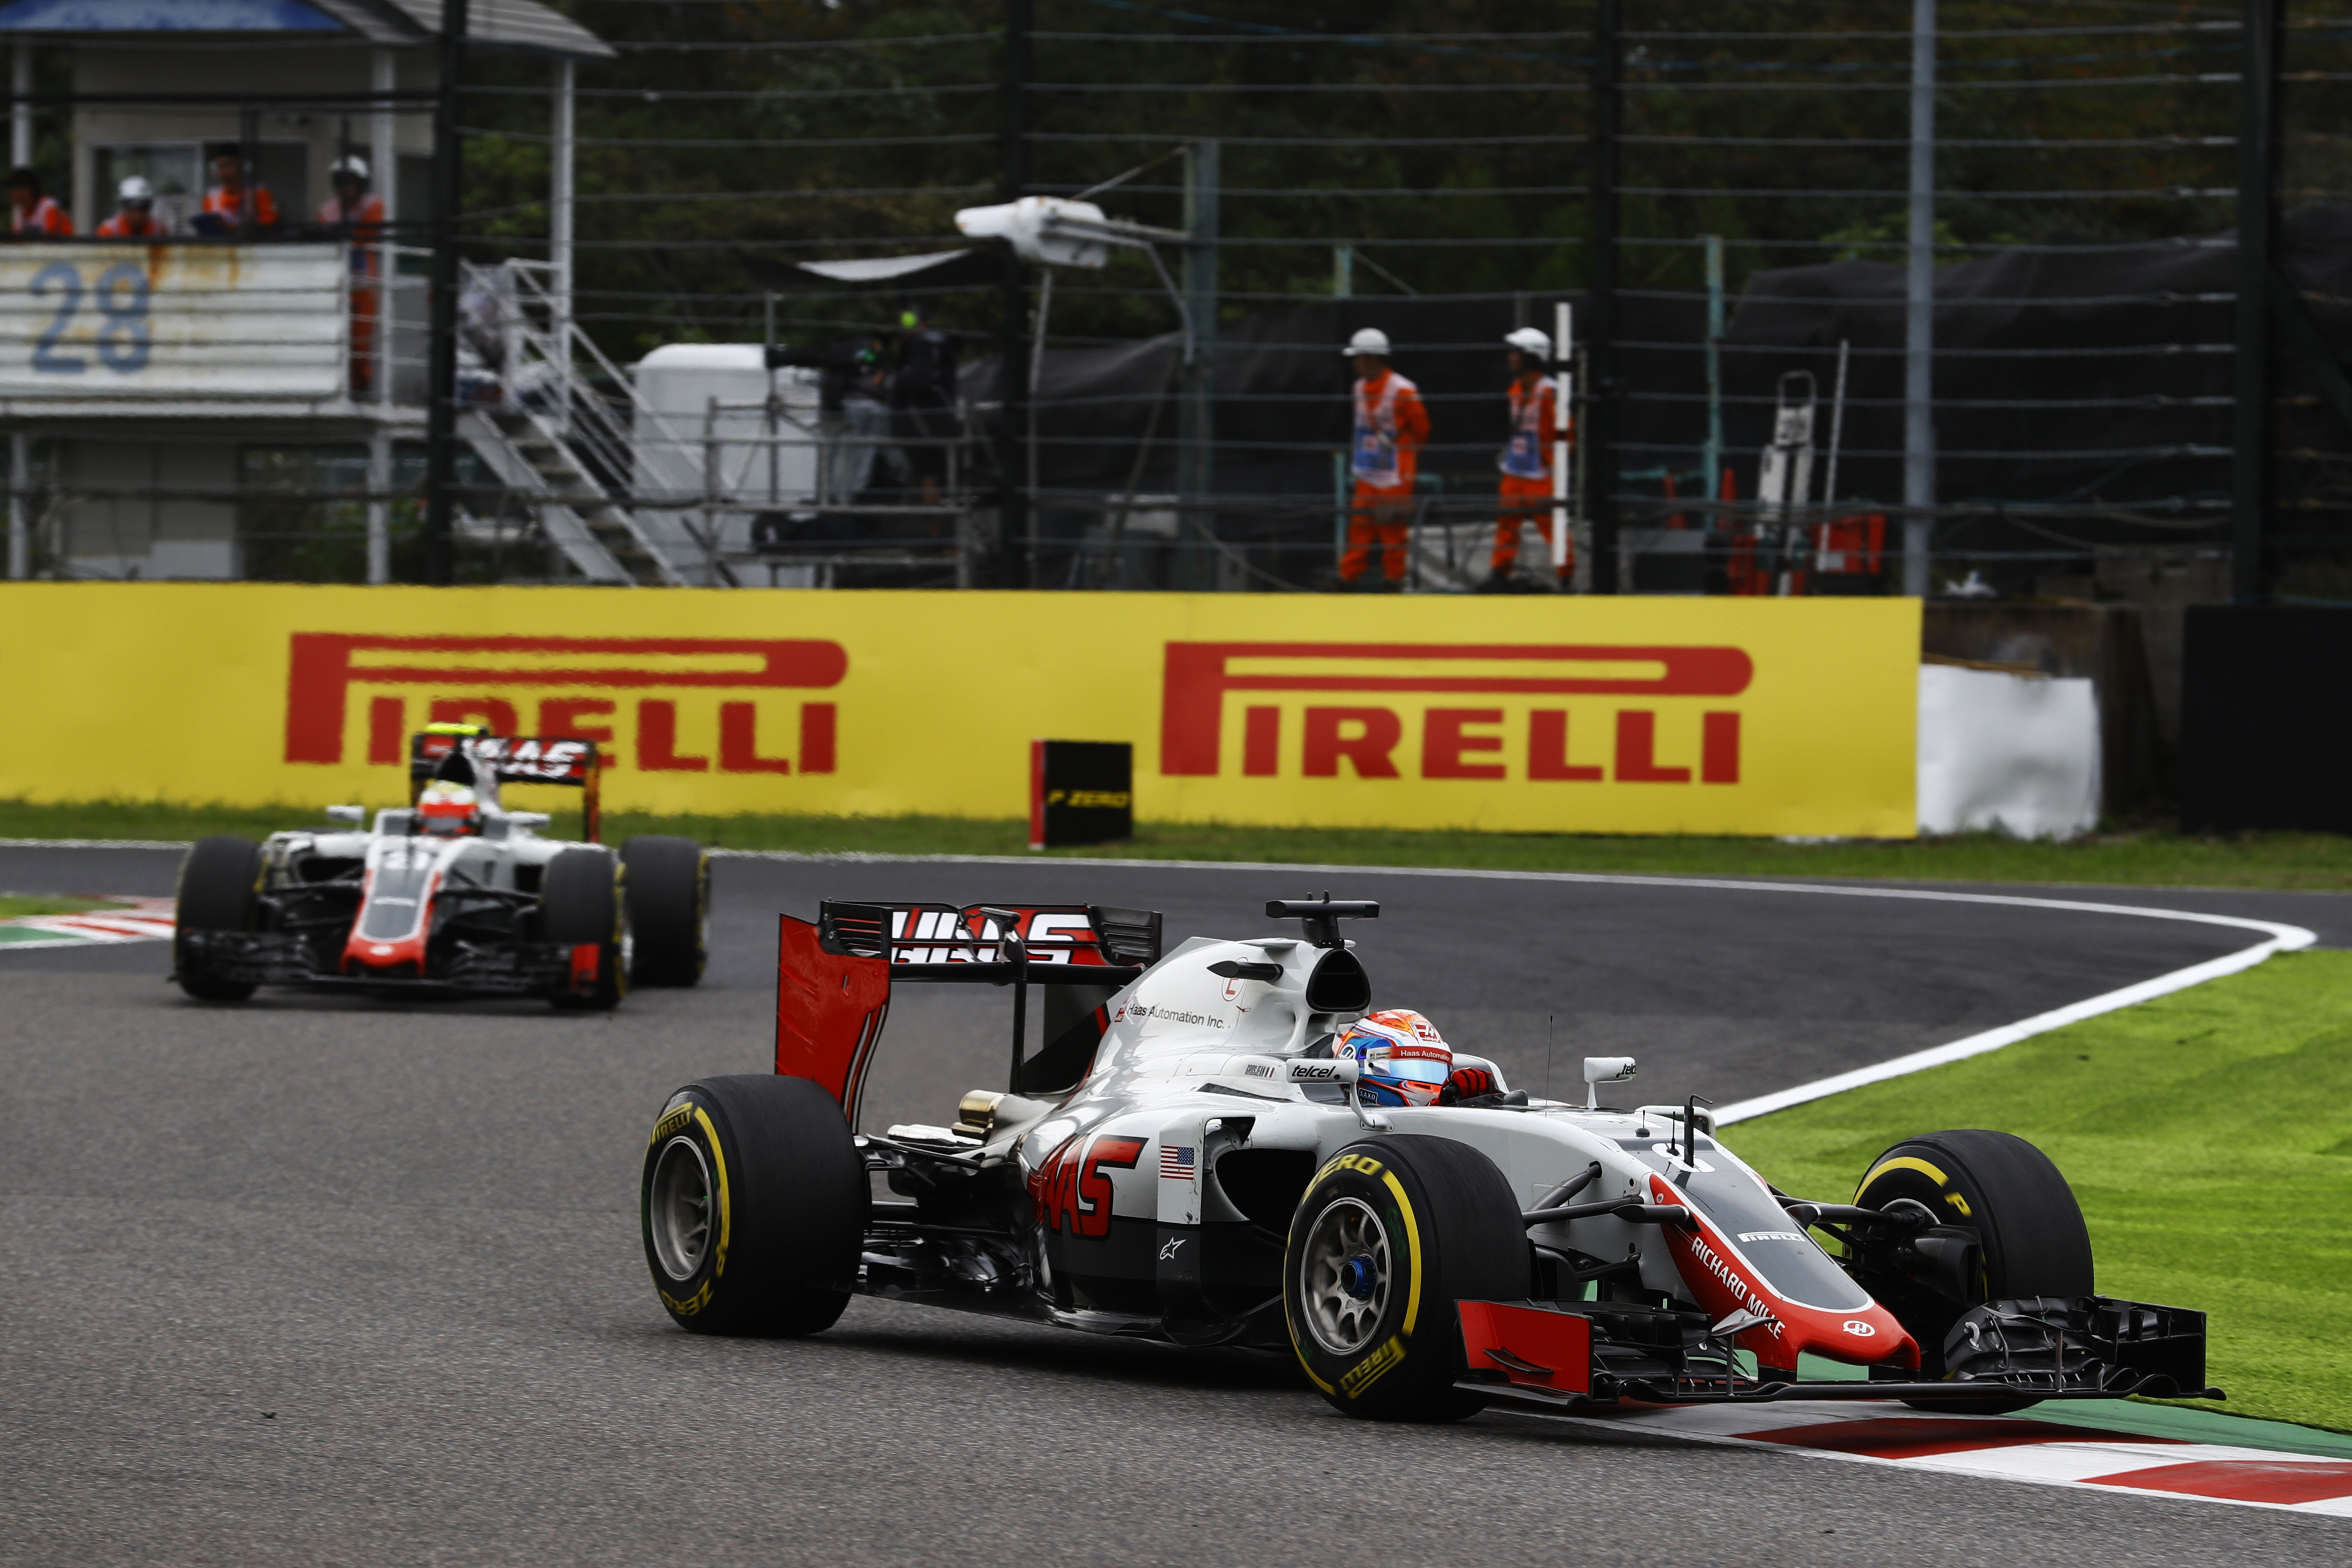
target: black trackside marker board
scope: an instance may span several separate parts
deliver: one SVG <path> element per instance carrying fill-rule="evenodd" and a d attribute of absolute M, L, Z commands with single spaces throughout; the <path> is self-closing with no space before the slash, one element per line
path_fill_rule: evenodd
<path fill-rule="evenodd" d="M 1129 743 L 1037 739 L 1032 743 L 1030 790 L 1030 846 L 1033 850 L 1126 840 L 1132 832 L 1132 748 Z"/>

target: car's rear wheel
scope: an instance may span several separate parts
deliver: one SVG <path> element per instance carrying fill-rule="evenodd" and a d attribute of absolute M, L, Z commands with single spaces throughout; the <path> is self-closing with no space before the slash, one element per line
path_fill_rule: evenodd
<path fill-rule="evenodd" d="M 1352 1144 L 1320 1169 L 1294 1214 L 1286 1249 L 1282 1294 L 1292 1342 L 1303 1367 L 1324 1396 L 1345 1415 L 1373 1419 L 1452 1420 L 1472 1414 L 1484 1403 L 1476 1395 L 1455 1387 L 1465 1367 L 1455 1303 L 1462 1300 L 1522 1300 L 1528 1291 L 1528 1250 L 1517 1204 L 1500 1171 L 1478 1150 L 1438 1137 L 1398 1135 Z"/>
<path fill-rule="evenodd" d="M 642 1227 L 647 1263 L 661 1301 L 675 1322 L 692 1332 L 731 1335 L 796 1336 L 818 1333 L 838 1320 L 851 1294 L 871 1202 L 866 1173 L 841 1108 L 821 1086 L 806 1079 L 770 1075 L 736 1075 L 704 1079 L 679 1090 L 666 1104 L 647 1145 L 641 1182 Z"/>
<path fill-rule="evenodd" d="M 681 836 L 645 835 L 630 838 L 622 847 L 632 946 L 631 982 L 641 987 L 692 987 L 699 981 L 707 962 L 709 898 L 709 861 L 701 845 Z"/>
<path fill-rule="evenodd" d="M 2083 1215 L 2070 1186 L 2047 1155 L 2025 1139 L 2002 1132 L 1958 1129 L 1916 1136 L 1891 1147 L 1873 1162 L 1857 1187 L 1855 1205 L 1876 1209 L 1903 1197 L 1924 1204 L 1942 1225 L 1974 1228 L 1979 1236 L 1982 1264 L 1965 1302 L 1895 1276 L 1878 1278 L 1865 1269 L 1860 1278 L 1920 1344 L 1924 1379 L 1944 1376 L 1943 1345 L 1955 1322 L 1969 1307 L 1992 1300 L 2036 1296 L 2071 1297 L 2090 1294 L 2095 1290 L 2093 1252 Z M 2014 1400 L 1909 1401 L 1919 1407 L 1991 1411 L 2022 1409 L 2039 1401 L 2021 1397 Z"/>
<path fill-rule="evenodd" d="M 541 941 L 565 945 L 573 950 L 570 981 L 548 998 L 559 1009 L 602 1010 L 614 1008 L 625 993 L 627 933 L 622 865 L 614 853 L 602 848 L 578 847 L 562 851 L 549 862 L 542 875 L 537 925 Z"/>
<path fill-rule="evenodd" d="M 173 939 L 174 978 L 187 996 L 206 1001 L 239 1001 L 248 998 L 257 988 L 252 983 L 224 978 L 212 969 L 187 937 L 193 932 L 247 932 L 256 929 L 260 911 L 259 888 L 263 873 L 262 847 L 254 841 L 234 837 L 210 837 L 198 841 L 184 861 L 178 882 Z"/>

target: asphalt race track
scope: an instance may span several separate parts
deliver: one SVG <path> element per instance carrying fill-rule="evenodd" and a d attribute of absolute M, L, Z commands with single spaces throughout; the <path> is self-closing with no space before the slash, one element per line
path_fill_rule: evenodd
<path fill-rule="evenodd" d="M 2256 933 L 2077 912 L 1681 887 L 1173 867 L 807 862 L 730 858 L 719 865 L 713 972 L 694 992 L 638 992 L 610 1018 L 508 1003 L 416 1009 L 280 994 L 226 1008 L 181 999 L 160 944 L 1 953 L 0 1245 L 11 1284 L 0 1295 L 0 1560 L 55 1562 L 754 1562 L 1221 1563 L 1339 1557 L 1381 1563 L 2338 1563 L 2352 1558 L 2352 1521 L 1847 1464 L 1490 1414 L 1452 1428 L 1369 1427 L 1333 1415 L 1285 1364 L 1232 1354 L 1191 1354 L 860 1300 L 834 1332 L 802 1343 L 715 1342 L 676 1332 L 652 1299 L 636 1233 L 635 1179 L 650 1115 L 670 1088 L 698 1075 L 768 1065 L 775 911 L 811 915 L 820 895 L 1100 902 L 1165 909 L 1171 936 L 1261 932 L 1263 900 L 1323 891 L 1384 901 L 1384 917 L 1356 928 L 1380 1004 L 1416 1006 L 1527 1086 L 1542 1088 L 1549 1018 L 1554 1092 L 1569 1093 L 1584 1053 L 1639 1055 L 1642 1099 L 1738 1098 L 1950 1040 L 2251 945 Z M 961 1090 L 1001 1082 L 1009 1001 L 988 988 L 905 987 L 895 1005 L 866 1120 L 947 1120 Z M 0 849 L 0 890 L 168 894 L 177 857 L 168 851 Z M 2093 899 L 2283 919 L 2352 945 L 2352 897 L 2097 890 Z"/>

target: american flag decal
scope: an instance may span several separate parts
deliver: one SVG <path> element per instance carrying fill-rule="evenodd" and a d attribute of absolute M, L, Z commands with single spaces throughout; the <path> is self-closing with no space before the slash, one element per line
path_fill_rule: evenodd
<path fill-rule="evenodd" d="M 1160 1174 L 1162 1178 L 1187 1180 L 1194 1179 L 1196 1172 L 1196 1151 L 1193 1146 L 1163 1145 L 1160 1151 Z"/>

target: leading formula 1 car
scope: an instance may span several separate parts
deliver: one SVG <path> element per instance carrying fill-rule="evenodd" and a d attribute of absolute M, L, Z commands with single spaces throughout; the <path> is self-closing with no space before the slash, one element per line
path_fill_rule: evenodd
<path fill-rule="evenodd" d="M 2004 1133 L 1957 1130 L 1906 1139 L 1871 1162 L 1851 1203 L 1799 1201 L 1774 1189 L 1719 1142 L 1700 1103 L 1607 1109 L 1597 1086 L 1633 1076 L 1631 1058 L 1587 1058 L 1584 1105 L 1529 1098 L 1487 1061 L 1451 1050 L 1417 1013 L 1370 1014 L 1372 982 L 1339 923 L 1379 909 L 1328 898 L 1267 904 L 1304 935 L 1188 942 L 1162 956 L 1160 915 L 1099 907 L 824 904 L 818 923 L 781 918 L 775 1074 L 710 1077 L 679 1089 L 659 1111 L 642 1162 L 642 1240 L 658 1299 L 679 1326 L 700 1333 L 792 1335 L 824 1330 L 856 1292 L 1187 1345 L 1229 1344 L 1294 1354 L 1317 1388 L 1347 1415 L 1450 1419 L 1494 1402 L 1555 1410 L 1614 1404 L 1869 1398 L 1994 1412 L 2055 1397 L 2204 1396 L 2204 1314 L 2095 1295 L 2086 1227 L 2064 1178 L 2035 1147 Z M 856 1133 L 862 1091 L 895 985 L 941 980 L 1011 985 L 1014 1027 L 1009 1088 L 963 1094 L 955 1124 Z M 1801 1377 L 1806 1353 L 1858 1369 L 1849 1381 Z M 1043 1051 L 1025 1052 L 1029 989 L 1043 994 Z"/>
<path fill-rule="evenodd" d="M 693 841 L 669 836 L 635 836 L 615 854 L 599 843 L 597 750 L 588 740 L 488 737 L 477 726 L 437 725 L 411 739 L 411 806 L 376 811 L 372 827 L 359 805 L 326 808 L 341 830 L 279 831 L 262 843 L 229 836 L 200 840 L 183 863 L 178 889 L 173 979 L 194 998 L 243 1001 L 261 985 L 353 988 L 378 995 L 541 997 L 559 1008 L 601 1009 L 616 1006 L 629 986 L 694 986 L 705 968 L 709 887 L 708 856 Z M 502 781 L 572 785 L 583 789 L 587 844 L 541 838 L 545 814 L 505 810 L 499 797 Z"/>

